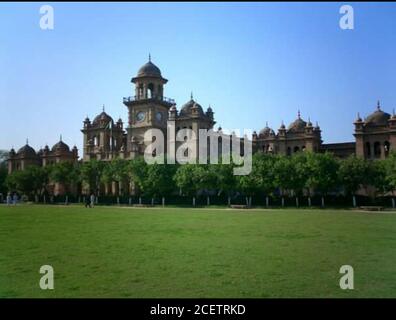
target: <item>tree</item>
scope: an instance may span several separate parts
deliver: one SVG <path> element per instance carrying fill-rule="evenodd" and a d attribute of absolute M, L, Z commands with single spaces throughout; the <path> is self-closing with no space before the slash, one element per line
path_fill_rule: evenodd
<path fill-rule="evenodd" d="M 95 159 L 87 162 L 84 162 L 81 167 L 81 179 L 87 184 L 89 188 L 89 192 L 93 192 L 98 193 L 100 188 L 100 182 L 103 174 L 104 166 L 105 166 L 103 161 L 99 161 Z"/>
<path fill-rule="evenodd" d="M 322 196 L 322 205 L 324 205 L 324 196 L 331 190 L 337 187 L 338 181 L 338 177 L 339 163 L 332 154 L 326 152 L 325 154 L 317 153 L 307 153 L 307 162 L 306 166 L 307 172 L 307 177 L 306 186 L 311 194 L 311 190 L 320 192 Z"/>
<path fill-rule="evenodd" d="M 230 198 L 233 192 L 235 191 L 236 187 L 237 181 L 236 177 L 233 172 L 234 165 L 232 163 L 228 164 L 222 164 L 212 165 L 214 170 L 213 171 L 213 172 L 216 176 L 216 185 L 218 189 L 218 195 L 219 195 L 223 192 L 227 195 L 229 199 L 228 201 L 230 204 Z"/>
<path fill-rule="evenodd" d="M 385 174 L 385 190 L 392 193 L 392 195 L 395 195 L 396 185 L 396 153 L 395 151 L 390 153 L 388 157 L 383 161 Z"/>
<path fill-rule="evenodd" d="M 64 162 L 60 162 L 49 166 L 49 176 L 51 181 L 61 184 L 65 189 L 65 193 L 69 195 L 71 185 L 79 182 L 80 178 L 80 169 L 77 163 L 69 162 L 68 160 Z"/>
<path fill-rule="evenodd" d="M 175 185 L 173 179 L 172 180 L 175 170 L 175 166 L 173 165 L 159 164 L 155 163 L 153 164 L 148 164 L 145 171 L 146 175 L 144 179 L 140 182 L 140 186 L 144 194 L 153 198 L 163 197 L 170 194 L 175 189 Z"/>
<path fill-rule="evenodd" d="M 347 194 L 353 195 L 354 206 L 356 206 L 355 194 L 360 187 L 365 187 L 370 184 L 371 176 L 370 172 L 371 172 L 368 162 L 362 158 L 352 155 L 346 159 L 342 160 L 340 165 L 339 172 L 339 177 L 341 184 L 344 188 Z"/>
<path fill-rule="evenodd" d="M 135 186 L 135 190 L 138 195 L 142 192 L 142 186 L 147 175 L 147 168 L 148 166 L 143 157 L 137 157 L 137 158 L 130 160 L 127 164 L 126 168 L 126 172 L 130 182 L 133 182 Z"/>
<path fill-rule="evenodd" d="M 22 171 L 16 171 L 9 175 L 6 182 L 9 190 L 14 190 L 26 195 L 43 195 L 46 190 L 49 180 L 49 174 L 48 167 L 29 166 Z"/>
<path fill-rule="evenodd" d="M 259 164 L 260 160 L 259 159 L 260 155 L 254 155 L 252 161 L 252 168 L 251 172 L 247 175 L 243 175 L 237 176 L 237 187 L 240 191 L 246 195 L 246 202 L 248 206 L 251 206 L 251 197 L 259 193 L 262 189 L 264 184 L 263 183 L 262 171 Z"/>
<path fill-rule="evenodd" d="M 174 175 L 173 180 L 175 181 L 176 185 L 182 192 L 184 194 L 188 196 L 196 196 L 197 192 L 198 192 L 200 187 L 197 183 L 196 178 L 196 164 L 183 164 L 185 165 L 180 165 L 177 169 Z"/>

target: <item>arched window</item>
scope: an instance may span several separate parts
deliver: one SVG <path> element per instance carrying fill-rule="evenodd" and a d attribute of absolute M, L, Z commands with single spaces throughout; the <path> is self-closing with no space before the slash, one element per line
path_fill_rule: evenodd
<path fill-rule="evenodd" d="M 138 91 L 138 98 L 142 98 L 143 96 L 143 84 L 139 84 Z"/>
<path fill-rule="evenodd" d="M 371 156 L 371 147 L 369 142 L 366 142 L 365 147 L 365 154 L 367 158 L 370 158 Z"/>
<path fill-rule="evenodd" d="M 374 145 L 374 155 L 377 159 L 378 158 L 381 156 L 381 146 L 380 142 L 375 142 Z"/>
<path fill-rule="evenodd" d="M 148 88 L 147 91 L 147 98 L 150 99 L 154 97 L 154 85 L 151 83 L 150 83 L 147 88 Z"/>
<path fill-rule="evenodd" d="M 385 141 L 384 144 L 384 150 L 385 156 L 386 158 L 389 154 L 390 150 L 390 145 L 389 141 Z"/>

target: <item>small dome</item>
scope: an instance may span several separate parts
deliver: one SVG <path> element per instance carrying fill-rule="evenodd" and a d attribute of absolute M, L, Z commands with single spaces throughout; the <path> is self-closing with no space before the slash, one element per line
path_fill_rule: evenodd
<path fill-rule="evenodd" d="M 268 128 L 268 124 L 266 124 L 266 128 L 265 126 L 262 130 L 260 130 L 259 134 L 260 136 L 264 136 L 275 135 L 275 134 L 274 130 L 269 127 Z"/>
<path fill-rule="evenodd" d="M 162 77 L 160 69 L 155 65 L 150 61 L 143 65 L 138 71 L 137 77 L 142 77 L 146 76 L 155 77 Z"/>
<path fill-rule="evenodd" d="M 180 116 L 190 116 L 192 113 L 192 109 L 194 108 L 198 110 L 198 114 L 200 115 L 204 115 L 203 109 L 202 109 L 201 105 L 196 102 L 192 99 L 190 101 L 183 105 L 180 111 Z"/>
<path fill-rule="evenodd" d="M 293 122 L 289 125 L 288 130 L 288 131 L 295 132 L 299 132 L 304 131 L 306 126 L 307 126 L 307 123 L 301 118 L 300 113 L 299 111 L 298 114 L 298 118 Z"/>
<path fill-rule="evenodd" d="M 387 125 L 388 123 L 388 121 L 391 117 L 391 115 L 381 110 L 379 102 L 378 101 L 377 110 L 370 115 L 365 119 L 366 124 L 373 125 Z"/>
<path fill-rule="evenodd" d="M 101 123 L 101 122 L 106 124 L 110 122 L 111 120 L 113 123 L 113 119 L 104 111 L 103 112 L 96 116 L 93 121 L 93 125 L 96 125 Z"/>
<path fill-rule="evenodd" d="M 57 151 L 69 152 L 70 150 L 69 146 L 62 141 L 61 140 L 53 146 L 51 150 L 54 152 Z"/>
<path fill-rule="evenodd" d="M 27 144 L 26 145 L 19 149 L 17 153 L 19 155 L 17 156 L 30 157 L 36 157 L 36 153 L 34 149 Z"/>

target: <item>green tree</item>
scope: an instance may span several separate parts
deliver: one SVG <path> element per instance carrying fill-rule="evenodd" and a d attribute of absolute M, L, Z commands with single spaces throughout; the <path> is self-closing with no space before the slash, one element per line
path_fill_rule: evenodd
<path fill-rule="evenodd" d="M 29 196 L 34 195 L 36 196 L 43 195 L 46 190 L 49 180 L 49 174 L 48 167 L 29 166 L 21 171 L 16 171 L 9 175 L 6 182 L 9 190 L 17 191 L 21 193 Z"/>
<path fill-rule="evenodd" d="M 196 166 L 198 165 L 192 164 L 183 164 L 178 167 L 175 173 L 173 178 L 175 182 L 177 187 L 181 190 L 182 193 L 188 196 L 196 196 L 198 191 L 199 191 L 200 187 L 197 183 L 196 178 L 196 170 L 197 172 Z"/>
<path fill-rule="evenodd" d="M 389 154 L 389 155 L 383 162 L 383 167 L 385 178 L 385 191 L 390 192 L 391 192 L 393 196 L 395 195 L 396 187 L 396 152 L 394 151 Z"/>
<path fill-rule="evenodd" d="M 142 190 L 143 194 L 155 198 L 164 197 L 168 195 L 175 190 L 175 185 L 173 180 L 173 176 L 175 172 L 175 166 L 173 165 L 159 164 L 156 163 L 152 164 L 148 164 L 145 172 L 146 174 L 144 179 L 140 181 L 140 186 Z"/>
<path fill-rule="evenodd" d="M 100 188 L 100 183 L 102 178 L 104 167 L 105 165 L 103 161 L 99 161 L 95 159 L 91 160 L 83 163 L 81 167 L 81 180 L 87 184 L 90 190 L 88 191 L 98 193 Z"/>
<path fill-rule="evenodd" d="M 339 168 L 339 162 L 332 154 L 325 152 L 327 153 L 307 153 L 307 162 L 306 166 L 307 174 L 306 187 L 311 195 L 311 191 L 315 191 L 319 192 L 322 196 L 322 205 L 324 205 L 324 196 L 328 194 L 329 191 L 334 189 L 337 187 L 339 180 L 338 172 Z"/>
<path fill-rule="evenodd" d="M 134 183 L 136 195 L 137 194 L 141 194 L 143 190 L 142 191 L 142 187 L 144 183 L 144 181 L 147 176 L 147 172 L 148 166 L 143 157 L 138 157 L 129 161 L 128 162 L 126 166 L 126 173 L 130 182 Z"/>
<path fill-rule="evenodd" d="M 70 193 L 70 188 L 73 184 L 77 184 L 80 180 L 80 168 L 78 164 L 72 162 L 67 161 L 61 162 L 49 166 L 49 176 L 51 181 L 56 182 L 62 184 L 65 189 L 65 193 L 68 194 Z"/>

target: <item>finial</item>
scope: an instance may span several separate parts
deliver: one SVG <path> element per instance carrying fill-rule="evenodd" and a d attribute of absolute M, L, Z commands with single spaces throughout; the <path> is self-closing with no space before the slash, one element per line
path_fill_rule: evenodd
<path fill-rule="evenodd" d="M 300 120 L 301 115 L 300 110 L 298 110 L 298 117 Z"/>
<path fill-rule="evenodd" d="M 102 110 L 104 113 L 105 111 L 105 105 L 103 103 Z"/>
<path fill-rule="evenodd" d="M 60 134 L 60 141 L 62 141 L 62 134 Z"/>
<path fill-rule="evenodd" d="M 26 145 L 28 145 L 28 138 L 26 138 Z"/>
<path fill-rule="evenodd" d="M 193 99 L 193 92 L 191 90 L 191 94 L 190 97 L 192 101 Z"/>
<path fill-rule="evenodd" d="M 151 54 L 149 52 L 149 62 L 151 62 Z"/>
<path fill-rule="evenodd" d="M 268 127 L 268 121 L 266 121 L 266 127 Z"/>
<path fill-rule="evenodd" d="M 380 102 L 378 99 L 377 104 L 377 109 L 380 110 Z"/>
<path fill-rule="evenodd" d="M 393 108 L 393 116 L 395 116 L 395 108 Z"/>

